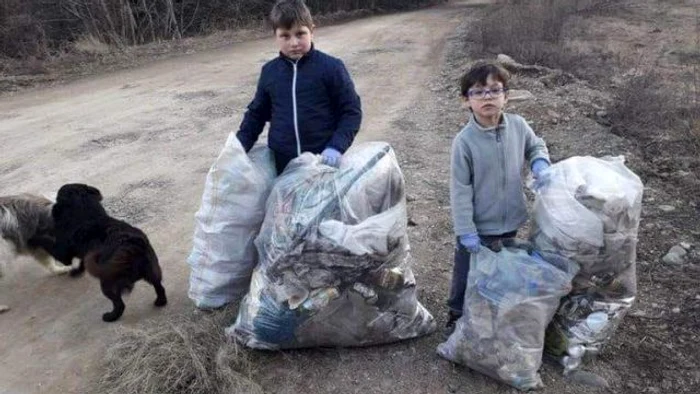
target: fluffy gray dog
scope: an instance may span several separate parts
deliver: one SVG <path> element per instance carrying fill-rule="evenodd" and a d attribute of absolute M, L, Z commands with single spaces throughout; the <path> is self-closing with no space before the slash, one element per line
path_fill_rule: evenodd
<path fill-rule="evenodd" d="M 30 194 L 22 194 L 9 196 L 0 196 L 0 277 L 3 277 L 3 265 L 19 255 L 30 255 L 38 262 L 55 274 L 63 274 L 70 271 L 71 267 L 59 263 L 43 248 L 37 245 L 36 240 L 41 239 L 54 239 L 54 228 L 51 213 L 53 202 L 47 198 Z"/>

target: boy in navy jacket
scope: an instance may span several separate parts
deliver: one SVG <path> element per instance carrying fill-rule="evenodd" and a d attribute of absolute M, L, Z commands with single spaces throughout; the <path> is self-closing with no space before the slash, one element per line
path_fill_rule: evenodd
<path fill-rule="evenodd" d="M 351 145 L 360 127 L 362 116 L 361 103 L 350 76 L 342 61 L 315 49 L 312 41 L 314 26 L 311 13 L 302 0 L 279 0 L 273 8 L 270 17 L 280 55 L 264 65 L 259 79 L 256 93 L 245 114 L 237 135 L 246 152 L 250 150 L 263 130 L 266 122 L 270 122 L 268 145 L 274 154 L 278 175 L 282 172 L 289 161 L 305 152 L 321 154 L 323 163 L 337 167 L 343 154 Z"/>

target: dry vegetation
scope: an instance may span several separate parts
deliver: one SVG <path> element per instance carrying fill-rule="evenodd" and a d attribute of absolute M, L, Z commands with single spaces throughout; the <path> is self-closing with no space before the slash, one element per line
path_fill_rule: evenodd
<path fill-rule="evenodd" d="M 575 19 L 594 14 L 620 12 L 620 7 L 626 4 L 620 0 L 589 0 L 573 1 L 551 0 L 498 0 L 481 25 L 479 40 L 483 46 L 482 50 L 488 52 L 507 53 L 524 63 L 564 69 L 577 75 L 584 76 L 591 71 L 589 65 L 592 60 L 599 64 L 609 62 L 615 55 L 602 48 L 591 48 L 587 50 L 571 45 L 572 23 Z"/>
<path fill-rule="evenodd" d="M 696 9 L 696 16 L 694 46 L 670 52 L 674 54 L 679 67 L 672 69 L 660 59 L 649 65 L 637 65 L 631 75 L 626 75 L 615 91 L 615 101 L 611 111 L 612 129 L 614 133 L 636 141 L 645 159 L 655 167 L 657 173 L 668 174 L 680 170 L 700 174 L 700 69 L 698 65 L 700 58 L 700 9 Z M 691 184 L 692 192 L 698 192 L 697 183 Z"/>
<path fill-rule="evenodd" d="M 114 342 L 110 345 L 104 358 L 100 376 L 96 379 L 93 389 L 97 392 L 108 394 L 140 394 L 153 393 L 214 394 L 218 393 L 235 394 L 248 394 L 263 393 L 262 388 L 251 379 L 252 368 L 245 349 L 239 348 L 235 342 L 224 334 L 224 324 L 229 323 L 234 311 L 220 311 L 215 314 L 203 316 L 179 316 L 157 324 L 148 324 L 138 328 L 121 328 Z"/>
<path fill-rule="evenodd" d="M 220 46 L 259 35 L 269 27 L 263 21 L 276 0 L 4 0 L 0 4 L 0 93 L 67 80 L 100 72 L 132 67 L 150 60 Z M 324 24 L 368 14 L 415 8 L 446 1 L 440 0 L 307 0 L 308 4 L 314 14 L 317 23 Z M 190 39 L 203 36 L 208 38 L 194 43 Z"/>
<path fill-rule="evenodd" d="M 611 114 L 613 123 L 612 131 L 619 135 L 633 139 L 639 143 L 642 152 L 648 160 L 653 160 L 671 152 L 680 153 L 686 153 L 691 156 L 697 156 L 700 151 L 700 130 L 698 126 L 698 112 L 700 108 L 697 101 L 697 94 L 694 90 L 684 91 L 675 91 L 664 86 L 663 79 L 660 74 L 652 71 L 644 74 L 631 76 L 616 90 L 614 107 Z M 694 169 L 699 169 L 698 162 L 694 161 L 690 166 Z"/>
<path fill-rule="evenodd" d="M 120 47 L 205 34 L 216 30 L 238 28 L 244 26 L 259 25 L 276 0 L 50 0 L 4 0 L 0 6 L 0 56 L 12 58 L 45 58 L 58 51 L 66 50 L 72 43 L 87 40 Z M 376 11 L 412 8 L 431 3 L 427 0 L 310 0 L 306 2 L 314 14 L 321 15 L 363 9 Z"/>

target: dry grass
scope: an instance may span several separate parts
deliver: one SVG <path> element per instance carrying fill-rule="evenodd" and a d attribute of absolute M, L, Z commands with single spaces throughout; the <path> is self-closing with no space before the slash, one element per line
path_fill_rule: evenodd
<path fill-rule="evenodd" d="M 275 0 L 27 0 L 1 0 L 0 5 L 0 92 L 17 90 L 50 82 L 63 81 L 93 73 L 99 70 L 106 71 L 130 67 L 144 60 L 153 59 L 193 47 L 197 44 L 187 38 L 204 36 L 202 49 L 217 41 L 207 39 L 213 35 L 228 35 L 236 38 L 257 36 L 270 31 L 264 22 Z M 411 9 L 447 1 L 442 0 L 307 0 L 316 22 L 322 25 L 395 10 Z"/>
<path fill-rule="evenodd" d="M 651 138 L 650 131 L 660 132 L 670 126 L 673 119 L 673 115 L 678 109 L 678 100 L 663 85 L 661 75 L 653 71 L 649 71 L 630 77 L 615 90 L 615 105 L 611 114 L 611 118 L 613 122 L 613 133 L 637 139 L 645 140 Z"/>
<path fill-rule="evenodd" d="M 101 41 L 96 37 L 92 35 L 85 35 L 76 40 L 73 44 L 74 49 L 79 52 L 87 54 L 96 55 L 101 55 L 106 54 L 112 51 L 112 48 L 108 45 Z"/>
<path fill-rule="evenodd" d="M 697 56 L 689 62 L 692 72 L 692 79 L 689 85 L 690 96 L 689 103 L 689 120 L 687 129 L 689 137 L 695 146 L 697 151 L 700 151 L 700 9 L 696 9 L 695 22 L 695 43 L 693 53 Z"/>
<path fill-rule="evenodd" d="M 697 92 L 669 88 L 660 74 L 654 71 L 650 71 L 629 78 L 617 88 L 610 114 L 612 125 L 612 132 L 626 138 L 637 145 L 644 160 L 644 172 L 650 175 L 667 178 L 670 174 L 697 173 L 700 169 L 700 106 L 698 102 Z M 699 192 L 700 183 L 685 177 L 675 178 L 679 185 L 692 194 Z"/>
<path fill-rule="evenodd" d="M 92 391 L 107 394 L 185 393 L 189 394 L 246 393 L 263 393 L 262 388 L 251 379 L 251 365 L 246 352 L 224 334 L 224 325 L 231 322 L 232 311 L 225 311 L 210 315 L 187 317 L 174 317 L 164 322 L 152 323 L 140 328 L 125 328 L 121 329 L 116 340 L 108 349 L 98 378 Z"/>
<path fill-rule="evenodd" d="M 601 64 L 609 64 L 615 60 L 613 55 L 600 48 L 592 51 L 585 51 L 578 47 L 570 45 L 565 33 L 571 29 L 570 25 L 574 16 L 580 18 L 587 15 L 602 14 L 611 14 L 624 11 L 625 7 L 629 7 L 626 1 L 618 0 L 580 0 L 576 1 L 550 0 L 500 0 L 490 7 L 477 30 L 477 40 L 481 45 L 481 52 L 485 54 L 506 53 L 521 63 L 559 68 L 578 76 L 595 77 L 595 73 L 601 69 Z"/>
<path fill-rule="evenodd" d="M 67 44 L 87 36 L 98 42 L 112 46 L 121 47 L 208 34 L 216 30 L 247 28 L 261 25 L 275 1 L 270 0 L 53 0 L 3 0 L 0 4 L 0 56 L 24 59 L 29 56 L 43 58 L 68 46 Z M 306 0 L 313 14 L 320 16 L 359 10 L 397 10 L 414 8 L 445 1 L 437 0 Z"/>
<path fill-rule="evenodd" d="M 648 157 L 672 156 L 678 158 L 684 156 L 697 157 L 700 153 L 700 67 L 696 61 L 680 58 L 686 69 L 684 82 L 665 78 L 663 74 L 654 70 L 647 70 L 629 78 L 616 90 L 614 107 L 611 116 L 613 123 L 613 132 L 640 142 L 644 154 Z M 696 14 L 695 39 L 694 47 L 683 53 L 700 53 L 700 9 Z"/>

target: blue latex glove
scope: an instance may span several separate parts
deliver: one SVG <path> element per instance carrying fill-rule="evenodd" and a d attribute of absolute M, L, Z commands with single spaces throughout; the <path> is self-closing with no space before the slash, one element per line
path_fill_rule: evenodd
<path fill-rule="evenodd" d="M 550 167 L 550 163 L 546 160 L 541 158 L 535 160 L 532 164 L 531 169 L 535 180 L 534 187 L 536 191 L 549 183 L 549 176 L 547 171 L 544 171 Z"/>
<path fill-rule="evenodd" d="M 339 167 L 342 154 L 334 148 L 327 148 L 321 153 L 322 159 L 322 163 L 334 167 Z"/>
<path fill-rule="evenodd" d="M 531 169 L 535 178 L 538 178 L 542 172 L 544 170 L 550 167 L 550 165 L 547 160 L 540 158 L 534 161 L 531 167 Z"/>
<path fill-rule="evenodd" d="M 477 233 L 469 233 L 471 234 L 460 235 L 459 240 L 460 244 L 466 248 L 470 253 L 476 253 L 480 250 L 481 244 L 481 239 Z"/>

